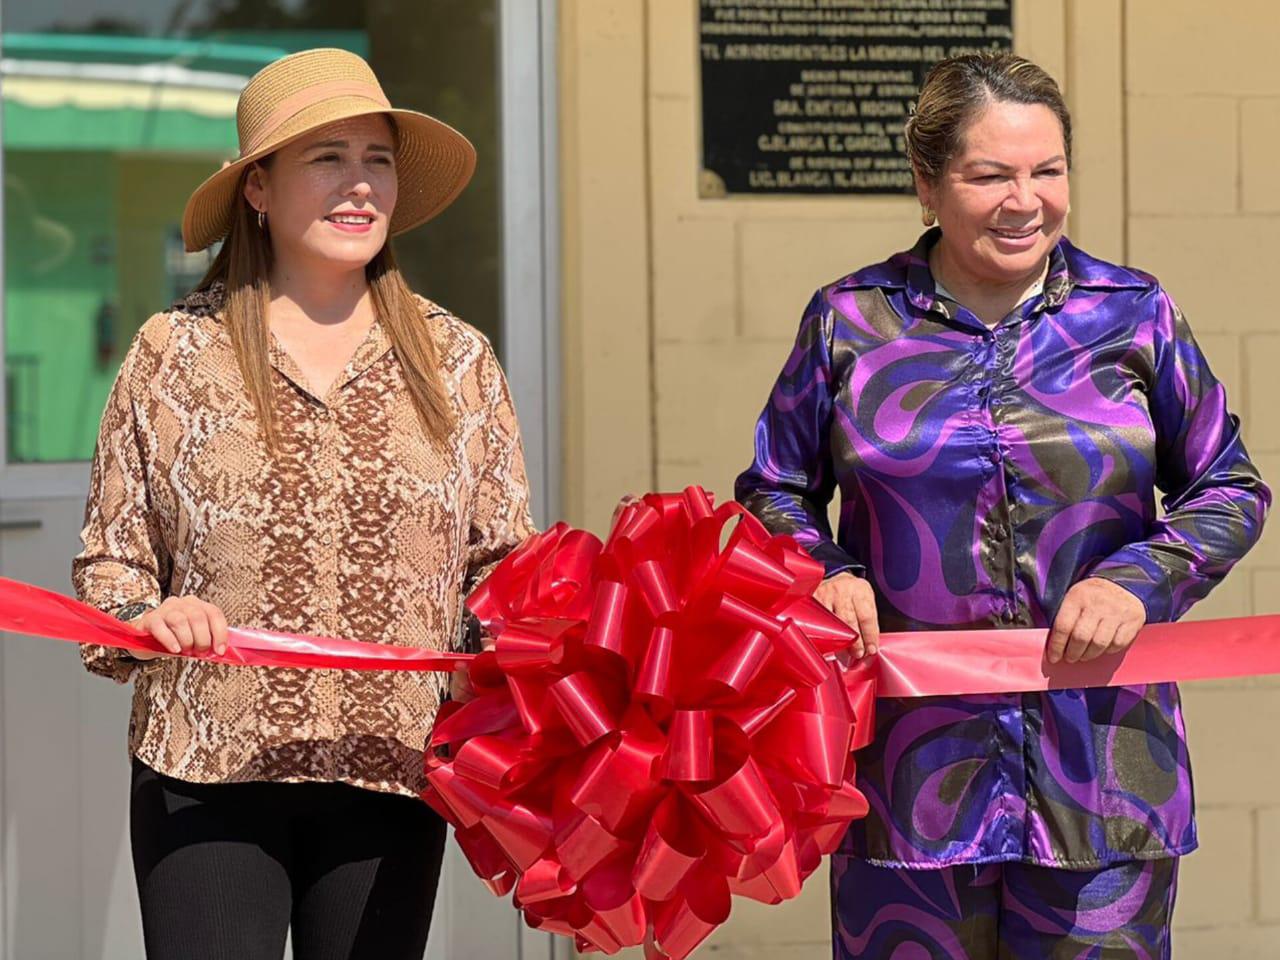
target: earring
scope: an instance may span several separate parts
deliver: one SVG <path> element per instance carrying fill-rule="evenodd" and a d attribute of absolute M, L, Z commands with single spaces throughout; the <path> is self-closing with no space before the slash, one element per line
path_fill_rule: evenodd
<path fill-rule="evenodd" d="M 260 230 L 265 231 L 265 224 L 266 218 L 265 211 L 261 210 L 257 210 L 257 222 Z"/>
<path fill-rule="evenodd" d="M 936 213 L 929 207 L 925 205 L 922 209 L 922 213 L 921 217 L 923 225 L 927 227 L 932 227 L 936 222 Z"/>

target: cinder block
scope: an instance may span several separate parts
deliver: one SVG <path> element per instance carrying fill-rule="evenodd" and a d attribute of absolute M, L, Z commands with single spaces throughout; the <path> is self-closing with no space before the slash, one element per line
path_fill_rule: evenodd
<path fill-rule="evenodd" d="M 1191 761 L 1198 802 L 1205 807 L 1223 806 L 1244 807 L 1268 805 L 1280 797 L 1280 765 L 1276 761 L 1276 732 L 1280 727 L 1280 689 L 1264 687 L 1232 690 L 1210 689 L 1189 683 L 1182 690 Z"/>
<path fill-rule="evenodd" d="M 884 260 L 896 252 L 912 247 L 923 229 L 915 208 L 894 219 L 872 224 L 849 221 L 749 221 L 741 225 L 741 262 L 739 270 L 742 286 L 743 334 L 750 339 L 786 341 L 794 338 L 805 306 L 816 289 L 861 268 Z"/>
<path fill-rule="evenodd" d="M 1255 811 L 1257 833 L 1256 844 L 1256 853 L 1258 868 L 1258 889 L 1257 893 L 1258 919 L 1265 922 L 1280 922 L 1280 806 L 1273 805 Z"/>
<path fill-rule="evenodd" d="M 1172 955 L 1180 960 L 1269 960 L 1277 956 L 1277 946 L 1280 942 L 1280 928 L 1250 924 L 1214 927 L 1191 930 L 1183 930 L 1176 927 L 1177 908 L 1175 906 L 1175 928 L 1172 943 Z"/>
<path fill-rule="evenodd" d="M 655 218 L 653 226 L 653 292 L 655 333 L 659 342 L 688 342 L 725 341 L 736 337 L 739 292 L 736 273 L 735 225 L 732 221 L 665 217 Z"/>
<path fill-rule="evenodd" d="M 1248 571 L 1237 568 L 1223 581 L 1217 585 L 1207 597 L 1195 604 L 1184 620 L 1203 620 L 1249 616 L 1252 612 L 1252 584 Z"/>
<path fill-rule="evenodd" d="M 1243 422 L 1244 435 L 1250 451 L 1265 452 L 1280 451 L 1280 376 L 1276 375 L 1280 362 L 1280 334 L 1251 334 L 1245 339 L 1246 377 L 1248 388 L 1247 415 Z"/>
<path fill-rule="evenodd" d="M 1280 212 L 1280 178 L 1276 174 L 1276 158 L 1280 153 L 1280 98 L 1272 99 L 1245 99 L 1241 104 L 1241 188 L 1243 210 L 1250 212 L 1269 213 Z"/>
<path fill-rule="evenodd" d="M 831 960 L 832 948 L 829 938 L 820 943 L 814 942 L 795 944 L 752 944 L 731 942 L 722 944 L 718 940 L 719 933 L 715 933 L 694 952 L 694 958 L 715 958 L 719 960 Z M 644 960 L 643 949 L 633 948 L 614 954 L 620 960 Z M 731 916 L 728 922 L 720 930 L 728 932 L 734 928 L 736 917 Z M 786 911 L 791 904 L 784 904 L 767 909 L 778 911 Z M 579 956 L 590 958 L 598 957 L 599 953 Z M 735 901 L 735 911 L 739 908 Z"/>
<path fill-rule="evenodd" d="M 647 102 L 648 116 L 650 190 L 653 216 L 659 219 L 681 216 L 726 216 L 721 201 L 699 201 L 697 187 L 701 153 L 701 134 L 697 119 L 697 103 L 695 99 L 683 97 L 650 97 Z"/>
<path fill-rule="evenodd" d="M 714 463 L 706 462 L 680 463 L 662 462 L 657 465 L 658 489 L 664 492 L 678 492 L 691 485 L 700 486 L 713 495 L 716 505 L 733 500 L 735 479 L 749 463 L 750 449 L 743 456 L 733 461 L 726 459 Z"/>
<path fill-rule="evenodd" d="M 754 425 L 787 356 L 787 346 L 776 343 L 747 343 L 739 341 L 726 344 L 658 344 L 656 354 L 657 459 L 660 463 L 689 465 L 709 476 L 732 478 L 749 464 L 752 454 Z M 715 491 L 723 501 L 733 494 L 730 486 Z"/>
<path fill-rule="evenodd" d="M 1207 6 L 1202 0 L 1130 0 L 1126 3 L 1127 87 L 1131 92 L 1143 94 L 1220 94 L 1265 95 L 1280 93 L 1280 73 L 1275 68 L 1274 38 L 1280 31 L 1280 5 L 1268 0 L 1239 0 Z M 1189 130 L 1198 129 L 1199 117 L 1187 117 L 1183 127 Z"/>
<path fill-rule="evenodd" d="M 1243 417 L 1247 415 L 1241 360 L 1241 337 L 1237 334 L 1209 332 L 1201 333 L 1197 330 L 1195 322 L 1191 320 L 1193 332 L 1200 347 L 1206 358 L 1215 377 L 1225 386 L 1232 411 Z"/>
<path fill-rule="evenodd" d="M 813 948 L 824 948 L 827 960 L 831 954 L 830 936 L 829 859 L 824 859 L 823 863 L 807 881 L 799 897 L 785 903 L 771 906 L 744 899 L 735 900 L 730 921 L 710 937 L 704 949 L 724 957 L 761 958 L 777 956 L 800 959 L 808 956 Z"/>
<path fill-rule="evenodd" d="M 1039 65 L 1049 73 L 1065 88 L 1067 83 L 1066 2 L 1062 0 L 1014 0 L 1015 50 Z"/>
<path fill-rule="evenodd" d="M 1066 27 L 1072 37 L 1089 37 L 1088 42 L 1068 44 L 1067 96 L 1073 117 L 1074 165 L 1071 175 L 1072 206 L 1070 236 L 1093 255 L 1112 261 L 1124 261 L 1125 205 L 1125 112 L 1123 36 L 1123 6 L 1111 0 L 1074 0 L 1068 7 Z M 1015 22 L 1022 11 L 1015 7 Z"/>
<path fill-rule="evenodd" d="M 1254 600 L 1252 613 L 1259 615 L 1280 613 L 1280 569 L 1266 568 L 1251 571 L 1252 589 Z M 1263 540 L 1259 546 L 1266 545 L 1269 551 L 1280 551 L 1280 531 L 1276 531 L 1272 534 L 1264 532 Z"/>
<path fill-rule="evenodd" d="M 657 477 L 658 489 L 664 492 L 673 492 L 682 490 L 691 485 L 701 486 L 716 495 L 716 502 L 720 503 L 732 498 L 732 486 L 736 475 L 728 464 L 722 464 L 714 473 L 698 461 L 660 461 L 657 465 Z M 749 450 L 742 459 L 739 471 L 748 464 Z"/>
<path fill-rule="evenodd" d="M 718 960 L 830 960 L 832 953 L 832 946 L 829 938 L 821 943 L 816 942 L 785 944 L 731 944 L 723 946 L 714 944 L 714 933 L 704 948 L 708 957 L 720 958 Z M 778 909 L 786 909 L 788 905 L 781 905 Z"/>
<path fill-rule="evenodd" d="M 699 72 L 697 50 L 698 14 L 696 8 L 684 0 L 648 0 L 649 54 L 649 83 L 651 95 L 695 97 L 699 96 Z"/>
<path fill-rule="evenodd" d="M 564 281 L 565 511 L 573 523 L 598 530 L 605 526 L 619 495 L 645 489 L 651 484 L 651 372 L 647 361 L 650 340 L 648 287 L 650 274 L 646 202 L 643 8 L 626 0 L 565 3 L 561 24 L 567 52 L 561 101 L 564 196 Z"/>
<path fill-rule="evenodd" d="M 1231 213 L 1237 211 L 1238 129 L 1236 99 L 1223 97 L 1139 96 L 1129 98 L 1127 120 L 1129 210 L 1131 214 L 1186 214 Z M 1196 136 L 1188 136 L 1186 124 L 1193 116 L 1196 124 Z"/>
<path fill-rule="evenodd" d="M 1182 859 L 1179 872 L 1177 901 L 1175 907 L 1175 924 L 1180 927 L 1216 927 L 1227 924 L 1248 922 L 1253 917 L 1253 896 L 1252 887 L 1255 846 L 1253 813 L 1249 808 L 1202 809 L 1197 814 L 1200 848 Z"/>
<path fill-rule="evenodd" d="M 1280 249 L 1280 218 L 1224 216 L 1133 217 L 1129 219 L 1130 238 L 1129 259 L 1133 265 L 1154 274 L 1185 311 L 1196 333 L 1269 331 L 1275 329 L 1275 319 L 1260 306 L 1258 290 L 1258 262 L 1264 251 Z"/>

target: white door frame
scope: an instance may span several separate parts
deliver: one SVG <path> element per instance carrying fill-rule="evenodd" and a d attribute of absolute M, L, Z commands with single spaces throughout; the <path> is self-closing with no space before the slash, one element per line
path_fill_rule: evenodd
<path fill-rule="evenodd" d="M 498 77 L 501 153 L 501 358 L 519 418 L 532 494 L 532 511 L 539 528 L 557 520 L 561 512 L 559 196 L 557 136 L 557 0 L 499 0 L 499 38 Z M 529 929 L 508 903 L 496 903 L 467 872 L 451 843 L 436 916 L 447 916 L 443 943 L 448 950 L 455 924 L 477 930 L 504 923 L 509 934 L 500 934 L 495 941 L 515 944 L 509 956 L 491 960 L 566 960 L 574 955 L 570 940 Z M 474 960 L 464 951 L 448 952 L 449 959 Z"/>
<path fill-rule="evenodd" d="M 561 510 L 560 351 L 560 281 L 557 44 L 556 0 L 500 0 L 499 78 L 502 157 L 502 292 L 501 341 L 503 358 L 523 434 L 536 523 L 543 527 L 559 519 Z"/>

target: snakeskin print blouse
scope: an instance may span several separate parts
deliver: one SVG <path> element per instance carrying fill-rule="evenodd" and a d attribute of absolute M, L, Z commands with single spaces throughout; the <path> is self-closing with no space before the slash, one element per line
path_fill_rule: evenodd
<path fill-rule="evenodd" d="M 462 599 L 487 569 L 533 531 L 518 426 L 504 376 L 488 341 L 478 332 L 427 300 L 418 301 L 434 336 L 457 423 L 443 448 L 424 435 L 389 337 L 377 322 L 324 398 L 312 394 L 301 371 L 273 337 L 269 346 L 281 450 L 269 457 L 219 312 L 223 294 L 218 286 L 189 296 L 143 325 L 124 361 L 103 416 L 93 464 L 81 552 L 72 565 L 75 590 L 82 600 L 101 609 L 189 594 L 219 606 L 233 625 L 445 650 L 459 634 Z M 385 792 L 415 795 L 424 785 L 422 749 L 438 705 L 441 678 L 430 674 L 232 667 L 174 657 L 138 663 L 115 651 L 88 645 L 81 650 L 88 670 L 135 684 L 129 734 L 129 751 L 158 772 L 193 782 L 338 781 Z"/>

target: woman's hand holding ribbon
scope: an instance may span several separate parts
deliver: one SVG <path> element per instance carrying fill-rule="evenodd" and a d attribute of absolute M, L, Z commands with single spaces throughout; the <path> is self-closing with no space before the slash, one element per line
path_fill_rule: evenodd
<path fill-rule="evenodd" d="M 1073 585 L 1068 591 L 1057 613 L 1047 644 L 1046 652 L 1049 663 L 1056 664 L 1065 659 L 1069 663 L 1091 661 L 1107 653 L 1119 653 L 1128 649 L 1146 622 L 1146 610 L 1141 600 L 1124 588 L 1102 577 L 1089 577 Z"/>
<path fill-rule="evenodd" d="M 224 654 L 227 648 L 228 626 L 225 616 L 217 606 L 192 596 L 168 597 L 158 607 L 148 611 L 136 621 L 136 626 L 152 636 L 171 654 Z M 136 650 L 131 652 L 133 659 L 148 660 L 166 655 L 159 652 Z"/>
<path fill-rule="evenodd" d="M 877 653 L 879 641 L 879 626 L 874 591 L 869 582 L 850 573 L 841 572 L 823 581 L 814 591 L 814 598 L 848 625 L 858 632 L 858 636 L 850 648 L 854 658 L 859 659 Z"/>

